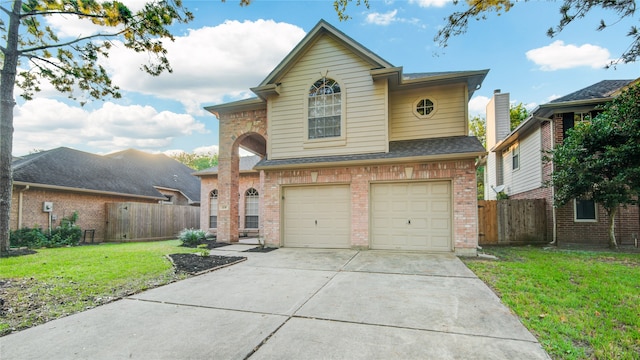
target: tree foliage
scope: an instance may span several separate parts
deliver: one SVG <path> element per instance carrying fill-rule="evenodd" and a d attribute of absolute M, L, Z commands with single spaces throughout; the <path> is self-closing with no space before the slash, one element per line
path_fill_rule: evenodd
<path fill-rule="evenodd" d="M 458 36 L 467 32 L 469 21 L 473 19 L 478 20 L 485 20 L 488 14 L 494 12 L 499 15 L 508 12 L 519 1 L 503 0 L 454 0 L 454 4 L 464 3 L 466 7 L 461 11 L 457 11 L 448 16 L 446 25 L 439 30 L 434 39 L 442 47 L 446 47 L 452 36 Z M 615 12 L 620 19 L 633 17 L 635 14 L 636 4 L 635 0 L 564 0 L 559 8 L 560 18 L 557 24 L 547 30 L 547 36 L 556 37 L 563 29 L 576 20 L 584 18 L 591 10 L 599 8 Z M 614 66 L 619 63 L 628 63 L 637 61 L 640 54 L 640 32 L 636 26 L 632 26 L 626 35 L 631 39 L 631 44 L 618 59 L 610 62 L 607 66 Z M 595 30 L 602 31 L 610 25 L 601 20 Z"/>
<path fill-rule="evenodd" d="M 27 100 L 32 99 L 35 93 L 41 90 L 41 81 L 49 83 L 57 90 L 83 102 L 90 98 L 120 97 L 119 88 L 111 82 L 110 76 L 100 63 L 100 57 L 107 57 L 114 40 L 120 40 L 126 48 L 138 53 L 147 53 L 149 61 L 140 68 L 147 73 L 156 76 L 166 71 L 171 72 L 171 67 L 166 57 L 167 53 L 163 41 L 174 40 L 169 27 L 176 23 L 187 23 L 194 17 L 183 5 L 182 0 L 164 0 L 150 1 L 137 10 L 132 10 L 120 1 L 34 0 L 12 0 L 0 4 L 0 31 L 3 35 L 0 45 L 0 57 L 3 65 L 0 69 L 0 252 L 9 251 L 9 219 L 12 191 L 12 153 L 13 131 L 14 85 L 21 89 L 21 96 Z M 97 32 L 68 39 L 60 38 L 49 21 L 57 17 L 81 20 L 96 26 Z"/>
<path fill-rule="evenodd" d="M 516 128 L 529 116 L 529 112 L 523 103 L 518 103 L 518 104 L 510 106 L 510 130 L 512 131 Z"/>
<path fill-rule="evenodd" d="M 640 192 L 640 83 L 629 88 L 604 107 L 603 112 L 593 119 L 579 123 L 569 131 L 564 143 L 552 150 L 545 160 L 554 162 L 554 171 L 551 177 L 550 185 L 554 186 L 554 206 L 562 206 L 576 198 L 584 198 L 591 199 L 604 208 L 609 218 L 609 243 L 612 248 L 617 246 L 614 229 L 614 222 L 617 210 L 620 205 L 637 205 Z"/>
<path fill-rule="evenodd" d="M 195 153 L 179 152 L 168 156 L 191 168 L 197 170 L 202 170 L 210 168 L 218 165 L 218 154 L 206 153 L 205 154 L 199 153 Z"/>

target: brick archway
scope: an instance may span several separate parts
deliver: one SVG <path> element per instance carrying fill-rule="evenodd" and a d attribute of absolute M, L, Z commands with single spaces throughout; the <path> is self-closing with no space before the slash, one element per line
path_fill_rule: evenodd
<path fill-rule="evenodd" d="M 238 202 L 239 174 L 239 150 L 240 146 L 265 158 L 267 150 L 267 121 L 265 108 L 257 110 L 225 113 L 217 113 L 220 120 L 220 133 L 218 167 L 218 187 L 219 191 L 218 206 L 218 221 L 217 240 L 224 242 L 237 242 L 239 237 L 238 226 L 239 206 Z M 263 173 L 259 184 L 263 183 Z M 257 190 L 262 194 L 262 189 Z"/>

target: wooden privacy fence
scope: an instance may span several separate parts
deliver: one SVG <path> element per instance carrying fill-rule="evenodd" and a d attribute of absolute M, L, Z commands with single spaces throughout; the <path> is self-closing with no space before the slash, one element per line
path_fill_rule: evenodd
<path fill-rule="evenodd" d="M 178 233 L 185 228 L 199 228 L 200 207 L 126 202 L 128 203 L 106 203 L 106 216 L 107 220 L 105 234 L 105 241 L 144 241 L 161 240 L 177 238 Z"/>
<path fill-rule="evenodd" d="M 478 213 L 479 245 L 485 245 L 498 244 L 502 245 L 517 244 L 543 243 L 547 241 L 546 235 L 547 231 L 546 203 L 545 199 L 525 199 L 521 200 L 478 200 Z"/>

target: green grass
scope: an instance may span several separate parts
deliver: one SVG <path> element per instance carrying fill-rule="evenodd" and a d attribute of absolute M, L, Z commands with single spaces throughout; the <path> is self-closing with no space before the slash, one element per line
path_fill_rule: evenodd
<path fill-rule="evenodd" d="M 640 254 L 625 254 L 617 252 L 596 252 L 525 247 L 485 248 L 485 253 L 497 256 L 500 261 L 464 259 L 468 267 L 493 289 L 537 338 L 548 353 L 555 359 L 640 359 Z"/>
<path fill-rule="evenodd" d="M 5 299 L 5 313 L 0 315 L 0 336 L 70 314 L 88 309 L 140 291 L 172 282 L 185 276 L 174 272 L 172 265 L 165 255 L 174 253 L 195 252 L 199 250 L 177 246 L 181 243 L 174 240 L 161 242 L 114 244 L 48 249 L 38 249 L 36 254 L 4 258 L 0 258 L 0 298 Z"/>

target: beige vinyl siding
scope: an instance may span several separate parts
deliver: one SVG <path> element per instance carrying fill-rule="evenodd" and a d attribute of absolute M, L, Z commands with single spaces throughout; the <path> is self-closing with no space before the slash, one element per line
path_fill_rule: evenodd
<path fill-rule="evenodd" d="M 520 165 L 518 170 L 512 170 L 510 189 L 510 194 L 515 194 L 535 189 L 541 187 L 542 183 L 542 165 L 541 136 L 540 129 L 538 126 L 535 131 L 523 138 L 519 141 L 520 151 Z M 508 162 L 509 169 L 511 169 L 511 158 L 509 155 Z"/>
<path fill-rule="evenodd" d="M 383 152 L 388 148 L 387 131 L 386 83 L 380 82 L 374 83 L 369 73 L 371 65 L 356 57 L 347 49 L 328 36 L 323 36 L 293 65 L 283 78 L 278 80 L 281 84 L 280 95 L 270 98 L 269 119 L 269 128 L 270 158 L 275 159 Z M 314 82 L 325 74 L 340 83 L 342 94 L 342 108 L 343 126 L 341 130 L 341 138 L 330 138 L 313 141 L 307 139 L 306 124 L 307 120 L 306 107 L 308 89 Z"/>
<path fill-rule="evenodd" d="M 417 90 L 396 91 L 391 94 L 390 99 L 390 141 L 457 136 L 467 135 L 466 96 L 465 85 L 461 84 L 441 86 Z M 427 98 L 436 101 L 435 114 L 428 118 L 419 118 L 413 113 L 414 102 L 422 98 Z"/>

